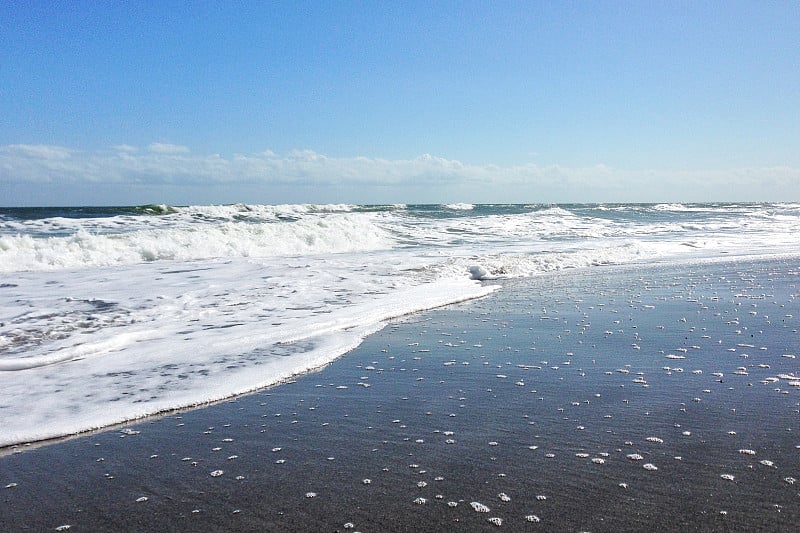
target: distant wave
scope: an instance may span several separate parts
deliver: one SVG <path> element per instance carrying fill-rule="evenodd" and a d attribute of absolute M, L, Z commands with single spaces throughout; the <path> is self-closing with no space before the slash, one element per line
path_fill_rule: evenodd
<path fill-rule="evenodd" d="M 171 206 L 156 204 L 128 207 L 93 207 L 0 209 L 0 272 L 109 266 L 166 260 L 190 261 L 195 260 L 346 253 L 406 247 L 430 246 L 439 253 L 446 246 L 449 253 L 470 253 L 471 248 L 493 247 L 502 253 L 524 249 L 529 253 L 566 247 L 618 246 L 620 239 L 705 243 L 708 251 L 718 247 L 750 249 L 756 244 L 766 248 L 792 243 L 800 217 L 798 204 L 651 204 L 495 205 L 458 203 L 443 205 L 381 205 L 325 204 Z"/>
<path fill-rule="evenodd" d="M 213 224 L 187 224 L 149 229 L 142 227 L 133 231 L 100 233 L 88 231 L 79 227 L 70 235 L 41 238 L 21 234 L 0 236 L 0 271 L 49 270 L 68 268 L 119 265 L 162 260 L 189 261 L 193 260 L 238 257 L 271 257 L 287 255 L 325 254 L 383 249 L 393 247 L 393 240 L 388 233 L 367 218 L 346 214 L 317 218 L 305 218 L 277 224 L 226 221 Z"/>
<path fill-rule="evenodd" d="M 653 209 L 657 211 L 687 211 L 688 209 L 684 204 L 676 203 L 672 203 L 670 204 L 658 204 L 653 206 Z"/>
<path fill-rule="evenodd" d="M 138 206 L 134 208 L 134 212 L 143 214 L 160 215 L 164 215 L 173 213 L 177 212 L 178 208 L 168 205 L 164 204 L 150 204 L 146 205 Z"/>

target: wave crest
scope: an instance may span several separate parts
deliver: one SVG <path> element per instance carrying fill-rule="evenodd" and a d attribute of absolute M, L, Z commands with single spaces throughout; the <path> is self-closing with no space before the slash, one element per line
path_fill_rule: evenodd
<path fill-rule="evenodd" d="M 0 271 L 46 270 L 131 264 L 161 260 L 175 260 L 186 261 L 217 258 L 244 257 L 268 257 L 336 253 L 384 249 L 392 247 L 393 243 L 387 232 L 367 218 L 342 214 L 316 218 L 308 218 L 282 223 L 253 223 L 229 221 L 211 225 L 141 229 L 124 233 L 97 234 L 81 229 L 68 236 L 37 238 L 27 235 L 9 235 L 0 237 Z"/>

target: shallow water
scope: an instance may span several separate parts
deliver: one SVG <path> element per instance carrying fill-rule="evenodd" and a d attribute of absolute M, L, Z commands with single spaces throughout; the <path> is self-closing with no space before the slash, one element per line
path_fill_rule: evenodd
<path fill-rule="evenodd" d="M 511 280 L 571 269 L 659 261 L 678 270 L 691 262 L 735 256 L 798 254 L 800 207 L 796 204 L 609 205 L 479 205 L 365 206 L 343 205 L 232 206 L 0 209 L 0 446 L 68 435 L 169 410 L 211 402 L 263 387 L 325 364 L 351 349 L 391 318 L 483 295 L 493 289 L 477 280 Z"/>
<path fill-rule="evenodd" d="M 116 529 L 337 531 L 494 530 L 498 518 L 502 529 L 516 531 L 718 531 L 791 530 L 800 516 L 800 389 L 796 384 L 799 317 L 798 263 L 774 261 L 699 265 L 680 271 L 662 267 L 604 268 L 505 283 L 502 291 L 470 303 L 411 317 L 367 338 L 359 348 L 315 374 L 233 401 L 132 426 L 0 458 L 0 488 L 0 523 L 7 529 L 52 529 L 65 524 L 82 531 Z"/>

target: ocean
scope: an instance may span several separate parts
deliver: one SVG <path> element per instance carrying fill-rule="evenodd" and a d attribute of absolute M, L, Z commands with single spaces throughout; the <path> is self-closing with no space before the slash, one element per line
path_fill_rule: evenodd
<path fill-rule="evenodd" d="M 70 435 L 163 412 L 220 400 L 272 385 L 326 365 L 351 350 L 393 318 L 487 295 L 513 280 L 568 270 L 620 265 L 661 265 L 675 270 L 737 258 L 795 258 L 800 256 L 800 204 L 710 204 L 494 205 L 240 205 L 179 207 L 160 205 L 126 207 L 0 208 L 0 447 Z"/>

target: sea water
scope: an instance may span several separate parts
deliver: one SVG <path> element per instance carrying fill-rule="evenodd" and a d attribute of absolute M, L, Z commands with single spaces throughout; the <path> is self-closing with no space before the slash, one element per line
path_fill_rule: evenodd
<path fill-rule="evenodd" d="M 0 446 L 64 436 L 173 409 L 202 404 L 271 385 L 326 364 L 351 349 L 393 317 L 486 295 L 507 278 L 525 277 L 570 268 L 657 262 L 674 266 L 741 255 L 770 257 L 800 255 L 800 204 L 521 205 L 452 205 L 310 205 L 148 206 L 113 208 L 0 208 Z"/>

